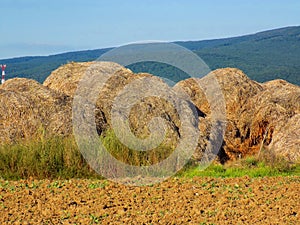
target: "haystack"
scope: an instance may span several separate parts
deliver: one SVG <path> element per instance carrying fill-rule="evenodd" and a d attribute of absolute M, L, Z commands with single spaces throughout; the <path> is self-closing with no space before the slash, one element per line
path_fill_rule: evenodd
<path fill-rule="evenodd" d="M 262 84 L 265 90 L 251 100 L 250 106 L 257 102 L 260 106 L 260 108 L 255 115 L 252 127 L 257 130 L 258 124 L 263 124 L 259 121 L 263 121 L 265 125 L 265 134 L 263 142 L 263 147 L 267 149 L 275 152 L 275 154 L 282 155 L 289 159 L 294 160 L 300 159 L 300 137 L 299 139 L 300 131 L 300 87 L 289 83 L 283 80 L 274 80 Z"/>
<path fill-rule="evenodd" d="M 170 146 L 174 146 L 181 134 L 181 125 L 178 114 L 172 105 L 168 102 L 154 96 L 141 99 L 132 107 L 129 117 L 131 131 L 139 138 L 145 138 L 150 135 L 149 123 L 153 118 L 158 117 L 163 118 L 167 127 L 167 135 L 163 144 Z M 134 81 L 138 81 L 143 78 L 152 78 L 158 83 L 163 83 L 162 80 L 147 73 L 134 74 L 131 70 L 125 68 L 121 68 L 108 79 L 104 86 L 98 93 L 98 99 L 96 103 L 96 122 L 98 126 L 97 130 L 99 134 L 106 130 L 111 128 L 111 111 L 116 100 L 115 99 L 127 85 L 134 84 Z M 70 63 L 59 68 L 51 73 L 51 75 L 45 80 L 44 85 L 50 88 L 63 93 L 74 98 L 78 83 L 86 73 L 90 73 L 91 76 L 98 73 L 102 70 L 101 65 L 98 66 L 97 62 L 93 63 L 88 62 L 86 63 Z M 140 90 L 135 93 L 131 93 L 131 99 L 138 99 L 138 92 L 148 91 L 150 95 L 151 88 L 155 89 L 155 87 L 149 87 L 151 86 L 145 88 L 145 90 Z M 112 68 L 115 64 L 111 64 Z"/>
<path fill-rule="evenodd" d="M 225 68 L 216 70 L 212 72 L 220 85 L 226 103 L 227 127 L 225 134 L 223 148 L 226 157 L 230 159 L 234 159 L 248 155 L 257 154 L 263 148 L 274 152 L 279 155 L 285 155 L 294 160 L 299 157 L 300 146 L 299 143 L 299 126 L 298 117 L 300 109 L 300 88 L 285 81 L 281 80 L 276 80 L 261 84 L 251 80 L 240 70 L 232 68 Z M 208 102 L 203 92 L 199 87 L 195 79 L 187 79 L 176 84 L 182 86 L 191 97 L 194 103 L 199 109 L 207 114 L 207 119 L 209 120 L 210 110 Z M 292 133 L 292 138 L 282 133 Z M 285 143 L 288 148 L 284 148 Z"/>
<path fill-rule="evenodd" d="M 71 123 L 71 99 L 67 96 L 50 89 L 33 80 L 22 78 L 17 78 L 9 80 L 0 86 L 0 138 L 1 142 L 8 142 L 15 141 L 21 138 L 32 138 L 36 135 L 40 135 L 41 133 L 47 133 L 51 135 L 66 135 L 70 134 L 72 130 Z"/>

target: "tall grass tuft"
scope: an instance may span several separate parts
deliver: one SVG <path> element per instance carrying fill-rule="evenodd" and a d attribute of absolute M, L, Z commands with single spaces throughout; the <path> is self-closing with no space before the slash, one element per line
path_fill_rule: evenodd
<path fill-rule="evenodd" d="M 118 139 L 113 131 L 114 130 L 107 130 L 101 137 L 101 139 L 102 143 L 105 147 L 110 153 L 113 156 L 118 160 L 130 165 L 139 166 L 149 166 L 157 163 L 167 158 L 174 150 L 172 147 L 167 146 L 163 144 L 160 145 L 156 148 L 151 150 L 145 151 L 140 151 L 131 149 L 121 143 Z"/>
<path fill-rule="evenodd" d="M 97 174 L 90 168 L 81 154 L 78 148 L 74 137 L 47 137 L 43 134 L 31 140 L 25 140 L 11 144 L 0 144 L 0 178 L 5 179 L 26 179 L 30 177 L 38 179 L 42 179 L 46 178 L 51 179 L 60 178 L 64 179 L 73 178 L 101 178 L 101 176 Z M 166 158 L 172 153 L 173 149 L 162 145 L 156 149 L 148 151 L 138 151 L 130 149 L 122 144 L 117 138 L 112 130 L 107 130 L 100 138 L 107 151 L 118 160 L 131 165 L 144 166 L 152 165 L 161 161 Z"/>
<path fill-rule="evenodd" d="M 103 178 L 91 169 L 81 154 L 73 137 L 46 137 L 42 135 L 39 137 L 31 140 L 23 141 L 11 144 L 0 144 L 0 179 L 26 179 L 31 177 L 37 179 L 55 179 L 59 178 L 63 179 L 76 178 Z M 273 152 L 263 150 L 258 156 L 251 156 L 235 161 L 229 162 L 225 165 L 217 164 L 213 164 L 203 171 L 199 169 L 198 164 L 192 161 L 183 169 L 178 174 L 178 176 L 189 177 L 199 176 L 222 177 L 233 177 L 248 176 L 252 177 L 275 176 L 288 176 L 293 175 L 300 176 L 300 162 L 296 163 L 292 163 L 285 158 L 276 156 Z M 103 144 L 110 153 L 117 159 L 131 165 L 142 166 L 148 166 L 160 162 L 169 156 L 172 152 L 173 148 L 167 146 L 161 145 L 155 149 L 148 151 L 138 151 L 130 149 L 122 144 L 117 138 L 113 131 L 107 130 L 100 138 Z"/>
<path fill-rule="evenodd" d="M 38 179 L 49 178 L 49 179 L 60 178 L 65 178 L 63 179 L 78 177 L 76 178 L 87 177 L 100 177 L 88 166 L 77 147 L 76 143 L 73 137 L 53 137 L 45 139 L 41 137 L 41 138 L 33 140 L 22 141 L 12 144 L 4 144 L 0 145 L 0 178 L 5 179 L 25 179 L 31 177 Z"/>

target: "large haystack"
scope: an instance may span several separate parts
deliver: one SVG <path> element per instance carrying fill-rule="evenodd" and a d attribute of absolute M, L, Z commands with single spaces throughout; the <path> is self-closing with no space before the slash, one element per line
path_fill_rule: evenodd
<path fill-rule="evenodd" d="M 164 144 L 167 145 L 175 146 L 180 134 L 181 125 L 178 114 L 172 105 L 166 101 L 164 101 L 157 97 L 149 97 L 141 99 L 133 106 L 129 115 L 130 127 L 133 133 L 138 137 L 145 138 L 150 134 L 149 123 L 153 117 L 158 117 L 163 118 L 167 126 L 167 135 Z M 158 84 L 163 81 L 148 74 L 144 73 L 135 74 L 130 70 L 122 67 L 121 69 L 114 73 L 104 86 L 98 93 L 98 99 L 96 103 L 96 119 L 98 132 L 98 134 L 111 127 L 111 112 L 115 99 L 126 86 L 142 78 L 154 78 Z M 55 71 L 48 77 L 44 83 L 45 86 L 73 97 L 76 91 L 77 86 L 82 77 L 87 73 L 91 75 L 96 74 L 103 69 L 96 61 L 94 64 L 89 63 L 70 63 L 61 67 Z M 131 93 L 131 99 L 138 99 L 138 92 L 136 93 Z M 156 88 L 154 87 L 148 86 L 149 90 Z M 116 66 L 112 62 L 111 67 Z M 146 89 L 141 91 L 147 91 Z"/>
<path fill-rule="evenodd" d="M 241 120 L 246 119 L 240 117 L 243 112 L 243 107 L 247 104 L 248 100 L 257 94 L 263 89 L 261 85 L 256 82 L 251 80 L 240 70 L 233 68 L 226 68 L 224 69 L 219 69 L 211 72 L 218 82 L 221 90 L 223 94 L 226 107 L 227 129 L 225 133 L 223 150 L 225 151 L 225 156 L 223 153 L 222 157 L 228 158 L 233 158 L 237 155 L 241 154 L 243 150 L 241 145 L 245 142 L 245 138 L 248 132 L 248 127 L 242 125 Z M 203 91 L 200 87 L 198 83 L 202 83 L 205 78 L 199 79 L 192 78 L 179 82 L 177 85 L 181 86 L 190 96 L 193 102 L 199 109 L 201 111 L 205 113 L 207 120 L 210 120 L 211 109 L 209 104 Z"/>
<path fill-rule="evenodd" d="M 46 87 L 33 80 L 21 78 L 17 78 L 9 80 L 0 86 L 0 138 L 1 142 L 15 141 L 21 138 L 31 138 L 41 132 L 45 132 L 55 136 L 57 134 L 62 135 L 66 135 L 71 133 L 71 99 L 65 95 L 57 92 Z"/>
<path fill-rule="evenodd" d="M 299 152 L 300 148 L 299 141 L 299 124 L 298 117 L 300 109 L 300 88 L 285 81 L 281 80 L 276 80 L 261 84 L 251 80 L 240 70 L 231 68 L 225 68 L 216 70 L 212 72 L 218 81 L 226 102 L 227 127 L 224 139 L 224 144 L 223 148 L 227 156 L 232 159 L 251 154 L 256 154 L 263 148 L 271 150 L 280 155 L 285 155 L 294 160 L 299 157 Z M 209 119 L 210 111 L 209 105 L 203 92 L 197 84 L 196 80 L 190 79 L 179 82 L 178 85 L 183 87 L 191 97 L 195 105 L 202 111 L 208 114 L 207 119 Z M 291 136 L 287 135 L 291 132 Z"/>

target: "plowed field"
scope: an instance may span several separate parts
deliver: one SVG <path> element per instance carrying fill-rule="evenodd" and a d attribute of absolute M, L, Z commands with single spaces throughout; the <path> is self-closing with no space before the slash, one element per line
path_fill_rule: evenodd
<path fill-rule="evenodd" d="M 300 224 L 300 177 L 236 178 L 198 178 L 189 179 L 183 178 L 172 178 L 162 183 L 151 186 L 136 187 L 123 185 L 103 180 L 59 180 L 55 181 L 43 180 L 0 181 L 0 224 L 136 224 Z"/>

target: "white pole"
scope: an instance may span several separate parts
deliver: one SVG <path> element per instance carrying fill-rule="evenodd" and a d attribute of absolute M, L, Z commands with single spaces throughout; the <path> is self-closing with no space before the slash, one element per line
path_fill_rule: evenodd
<path fill-rule="evenodd" d="M 1 83 L 2 85 L 5 81 L 5 71 L 6 65 L 1 65 L 2 71 L 2 76 Z"/>

